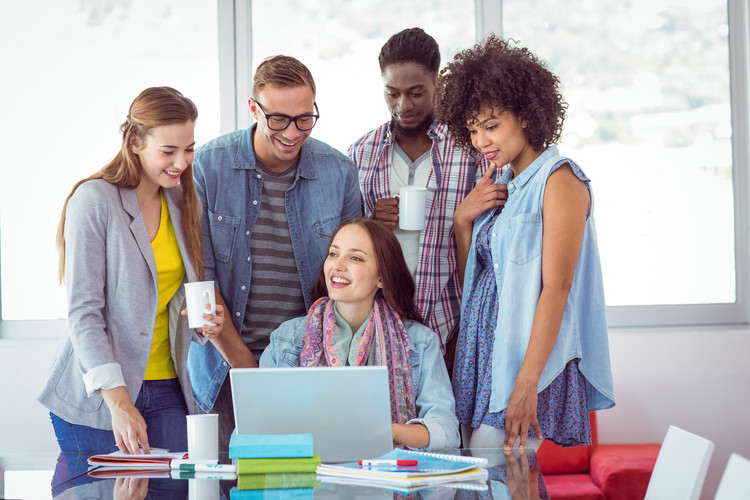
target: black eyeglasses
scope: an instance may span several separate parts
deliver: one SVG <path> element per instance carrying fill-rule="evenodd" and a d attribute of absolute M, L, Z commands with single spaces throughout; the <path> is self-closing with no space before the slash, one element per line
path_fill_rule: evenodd
<path fill-rule="evenodd" d="M 305 114 L 293 117 L 282 114 L 267 114 L 262 108 L 258 101 L 255 100 L 257 107 L 265 117 L 267 121 L 268 129 L 275 131 L 281 131 L 286 129 L 293 121 L 299 130 L 304 131 L 311 130 L 315 125 L 319 117 L 319 113 L 316 102 L 314 104 L 315 114 Z"/>

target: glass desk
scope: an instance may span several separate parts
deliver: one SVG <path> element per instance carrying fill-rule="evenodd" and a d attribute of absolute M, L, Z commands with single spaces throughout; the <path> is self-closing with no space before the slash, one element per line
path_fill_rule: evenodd
<path fill-rule="evenodd" d="M 406 494 L 391 490 L 386 486 L 366 486 L 322 481 L 317 487 L 280 490 L 257 490 L 231 491 L 237 484 L 237 479 L 188 479 L 172 478 L 166 471 L 162 477 L 137 477 L 133 475 L 114 478 L 100 478 L 89 476 L 88 455 L 35 454 L 0 457 L 0 498 L 32 500 L 95 499 L 127 499 L 232 500 L 249 498 L 262 499 L 410 499 L 549 499 L 533 450 L 521 456 L 517 453 L 504 455 L 500 449 L 462 449 L 441 452 L 471 456 L 482 456 L 488 458 L 488 480 L 484 483 L 451 483 L 422 489 Z M 229 463 L 227 454 L 220 456 L 220 463 Z"/>

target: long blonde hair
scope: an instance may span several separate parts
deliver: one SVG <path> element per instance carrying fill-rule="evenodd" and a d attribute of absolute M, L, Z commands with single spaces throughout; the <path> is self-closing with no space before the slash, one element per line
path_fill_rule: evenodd
<path fill-rule="evenodd" d="M 120 151 L 109 163 L 96 173 L 76 183 L 71 192 L 66 199 L 59 222 L 56 240 L 59 256 L 58 274 L 61 284 L 64 279 L 66 253 L 64 231 L 68 201 L 80 185 L 94 179 L 102 179 L 119 187 L 134 189 L 139 185 L 142 169 L 139 156 L 132 152 L 131 147 L 139 141 L 145 141 L 153 129 L 162 126 L 196 121 L 198 114 L 197 109 L 192 101 L 173 88 L 167 87 L 151 87 L 140 93 L 131 105 L 125 122 L 121 124 L 122 142 Z M 199 281 L 203 276 L 203 265 L 201 241 L 201 232 L 197 196 L 194 186 L 192 164 L 181 174 L 180 181 L 182 188 L 182 228 L 186 236 L 189 253 Z"/>

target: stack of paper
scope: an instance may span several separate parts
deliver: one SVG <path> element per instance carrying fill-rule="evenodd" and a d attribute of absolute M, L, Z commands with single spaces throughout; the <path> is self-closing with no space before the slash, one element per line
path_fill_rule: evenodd
<path fill-rule="evenodd" d="M 258 435 L 233 434 L 230 439 L 229 456 L 237 464 L 238 484 L 230 492 L 231 500 L 257 498 L 261 491 L 270 490 L 293 490 L 294 497 L 312 497 L 313 488 L 320 485 L 315 474 L 316 469 L 320 464 L 320 455 L 313 453 L 312 434 Z"/>
<path fill-rule="evenodd" d="M 485 467 L 488 461 L 484 458 L 468 457 L 453 455 L 429 453 L 399 449 L 395 449 L 387 454 L 370 461 L 370 466 L 365 460 L 361 463 L 322 464 L 317 468 L 318 478 L 324 482 L 337 482 L 388 487 L 400 491 L 407 492 L 426 487 L 449 483 L 485 490 L 488 475 Z M 396 462 L 417 460 L 415 465 L 400 465 Z"/>

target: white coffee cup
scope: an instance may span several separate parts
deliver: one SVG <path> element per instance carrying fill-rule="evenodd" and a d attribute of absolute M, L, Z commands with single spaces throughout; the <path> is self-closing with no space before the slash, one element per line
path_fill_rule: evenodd
<path fill-rule="evenodd" d="M 204 313 L 215 314 L 216 308 L 214 281 L 204 281 L 200 282 L 185 283 L 186 301 L 189 328 L 201 328 L 203 325 L 216 326 L 216 324 L 207 320 L 202 316 Z M 205 308 L 207 304 L 210 304 L 210 309 Z"/>
<path fill-rule="evenodd" d="M 188 496 L 189 500 L 220 500 L 220 481 L 213 479 L 189 479 L 189 483 Z"/>
<path fill-rule="evenodd" d="M 402 186 L 399 191 L 399 228 L 403 230 L 423 230 L 424 224 L 426 205 L 427 188 L 414 186 Z"/>
<path fill-rule="evenodd" d="M 187 416 L 187 430 L 188 452 L 189 459 L 194 460 L 218 460 L 218 414 L 196 414 Z"/>

